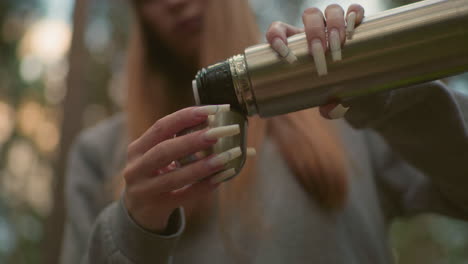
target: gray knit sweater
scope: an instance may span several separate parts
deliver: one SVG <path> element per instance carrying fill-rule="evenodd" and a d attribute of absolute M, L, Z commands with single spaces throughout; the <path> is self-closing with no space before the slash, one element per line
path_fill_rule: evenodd
<path fill-rule="evenodd" d="M 239 206 L 226 209 L 230 217 L 220 229 L 220 213 L 217 209 L 203 222 L 186 232 L 184 209 L 177 210 L 171 219 L 178 230 L 172 234 L 164 236 L 146 231 L 132 221 L 121 201 L 110 201 L 107 187 L 111 177 L 116 177 L 125 163 L 125 117 L 117 116 L 83 133 L 75 144 L 70 157 L 66 191 L 67 217 L 65 241 L 63 246 L 62 263 L 194 263 L 313 263 L 380 264 L 393 262 L 388 240 L 388 228 L 393 218 L 427 212 L 433 212 L 468 220 L 468 111 L 468 97 L 446 88 L 438 81 L 354 101 L 344 120 L 332 121 L 339 129 L 349 162 L 350 193 L 344 210 L 332 213 L 322 210 L 303 190 L 279 153 L 274 143 L 268 139 L 258 154 L 258 177 L 246 191 L 251 199 L 236 201 Z M 240 216 L 251 212 L 241 211 L 243 203 L 254 203 L 256 221 L 246 228 Z"/>

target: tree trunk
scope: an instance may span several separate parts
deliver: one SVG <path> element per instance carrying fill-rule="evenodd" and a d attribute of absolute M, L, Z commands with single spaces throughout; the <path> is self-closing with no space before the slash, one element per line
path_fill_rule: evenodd
<path fill-rule="evenodd" d="M 64 100 L 63 109 L 63 118 L 61 128 L 60 147 L 54 170 L 54 183 L 53 205 L 52 210 L 45 223 L 45 235 L 43 243 L 43 250 L 42 263 L 49 264 L 59 263 L 64 226 L 65 211 L 64 202 L 65 173 L 68 153 L 71 145 L 76 136 L 82 127 L 82 114 L 85 104 L 88 92 L 86 89 L 84 74 L 84 70 L 89 59 L 84 43 L 84 35 L 86 26 L 89 0 L 75 0 L 73 19 L 73 31 L 71 48 L 69 54 L 69 70 L 67 78 L 67 93 Z"/>

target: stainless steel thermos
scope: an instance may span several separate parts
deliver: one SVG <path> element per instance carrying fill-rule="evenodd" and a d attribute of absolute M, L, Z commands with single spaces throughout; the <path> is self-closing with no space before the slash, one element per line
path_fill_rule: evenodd
<path fill-rule="evenodd" d="M 193 83 L 194 93 L 198 104 L 221 104 L 228 103 L 244 116 L 258 115 L 264 117 L 279 115 L 320 105 L 329 102 L 339 102 L 352 98 L 373 93 L 407 86 L 457 74 L 468 70 L 468 0 L 427 0 L 385 11 L 373 16 L 367 17 L 356 29 L 352 39 L 346 41 L 342 51 L 343 59 L 337 62 L 331 61 L 331 56 L 327 53 L 328 75 L 318 76 L 316 72 L 314 62 L 309 53 L 305 34 L 296 35 L 288 39 L 289 46 L 299 60 L 293 64 L 288 64 L 273 51 L 267 43 L 247 48 L 243 54 L 232 57 L 223 62 L 208 67 L 199 71 Z"/>
<path fill-rule="evenodd" d="M 292 64 L 286 62 L 276 54 L 267 43 L 247 48 L 244 53 L 203 69 L 197 74 L 193 83 L 194 96 L 198 104 L 230 104 L 233 111 L 217 115 L 215 126 L 237 123 L 241 125 L 241 134 L 233 137 L 222 138 L 209 152 L 218 153 L 240 145 L 243 153 L 241 157 L 229 163 L 225 168 L 235 168 L 238 174 L 246 161 L 247 116 L 258 115 L 262 117 L 270 117 L 320 105 L 329 102 L 342 102 L 352 98 L 424 82 L 468 71 L 468 0 L 426 0 L 386 11 L 366 18 L 342 48 L 342 61 L 333 62 L 330 55 L 326 55 L 328 74 L 323 76 L 317 76 L 313 58 L 309 54 L 307 42 L 305 34 L 298 34 L 288 39 L 289 46 L 299 60 Z"/>

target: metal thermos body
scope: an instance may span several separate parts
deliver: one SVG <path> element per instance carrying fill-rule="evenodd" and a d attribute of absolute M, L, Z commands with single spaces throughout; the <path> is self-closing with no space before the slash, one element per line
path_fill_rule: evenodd
<path fill-rule="evenodd" d="M 330 54 L 326 55 L 328 74 L 323 76 L 317 75 L 313 59 L 310 55 L 305 34 L 298 34 L 288 39 L 289 47 L 298 58 L 297 62 L 290 64 L 278 56 L 267 43 L 247 48 L 243 54 L 232 57 L 225 61 L 201 70 L 197 75 L 193 83 L 195 96 L 198 104 L 221 104 L 228 103 L 244 116 L 258 115 L 262 117 L 268 117 L 283 114 L 332 102 L 340 102 L 360 96 L 434 80 L 468 71 L 468 0 L 427 0 L 385 11 L 366 18 L 356 29 L 351 39 L 347 40 L 342 50 L 342 61 L 332 62 Z"/>

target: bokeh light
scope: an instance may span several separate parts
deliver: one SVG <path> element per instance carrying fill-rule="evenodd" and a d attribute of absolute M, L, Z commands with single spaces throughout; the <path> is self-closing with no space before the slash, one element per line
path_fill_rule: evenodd
<path fill-rule="evenodd" d="M 57 105 L 63 102 L 66 94 L 66 77 L 68 70 L 68 65 L 67 61 L 63 60 L 58 63 L 56 63 L 47 68 L 44 78 L 45 89 L 44 94 L 46 100 L 49 104 L 53 105 Z"/>
<path fill-rule="evenodd" d="M 25 203 L 34 208 L 37 213 L 46 216 L 49 212 L 51 207 L 52 187 L 52 179 L 53 171 L 49 164 L 42 161 L 41 160 L 31 143 L 23 139 L 18 139 L 13 142 L 7 154 L 7 164 L 6 168 L 7 172 L 3 174 L 3 178 L 2 187 L 4 194 L 12 205 Z"/>
<path fill-rule="evenodd" d="M 20 132 L 31 139 L 42 153 L 52 153 L 57 147 L 59 142 L 60 136 L 58 125 L 59 120 L 57 111 L 50 108 L 43 107 L 38 103 L 34 101 L 27 101 L 20 105 L 17 116 Z"/>
<path fill-rule="evenodd" d="M 110 33 L 110 28 L 109 21 L 105 19 L 101 18 L 97 18 L 92 20 L 87 29 L 85 36 L 85 42 L 88 49 L 92 52 L 96 54 L 104 53 L 109 47 L 109 43 L 111 39 Z"/>
<path fill-rule="evenodd" d="M 37 22 L 27 30 L 21 42 L 20 49 L 20 57 L 24 57 L 29 55 L 38 58 L 42 62 L 46 64 L 51 64 L 63 59 L 68 50 L 69 50 L 71 38 L 71 33 L 70 26 L 65 22 L 58 20 L 43 20 Z"/>
<path fill-rule="evenodd" d="M 6 142 L 10 137 L 13 131 L 14 127 L 15 120 L 14 119 L 14 112 L 13 108 L 6 103 L 1 101 L 0 102 L 0 146 Z"/>
<path fill-rule="evenodd" d="M 38 103 L 32 100 L 28 100 L 20 105 L 18 110 L 17 121 L 19 125 L 20 132 L 25 135 L 32 138 L 37 128 L 41 123 L 43 121 L 43 117 L 42 106 Z"/>
<path fill-rule="evenodd" d="M 45 119 L 37 128 L 34 135 L 34 140 L 38 147 L 41 152 L 46 153 L 50 153 L 54 151 L 57 147 L 59 142 L 59 131 L 57 126 L 52 120 Z"/>
<path fill-rule="evenodd" d="M 71 36 L 70 12 L 73 5 L 73 0 L 1 0 L 0 17 L 0 166 L 0 263 L 39 263 L 44 252 L 39 248 L 45 236 L 44 231 L 45 220 L 50 214 L 53 203 L 54 170 L 53 166 L 57 157 L 57 151 L 61 134 L 60 128 L 62 105 L 66 91 L 66 78 L 68 71 L 67 55 L 70 48 Z M 52 263 L 50 260 L 42 263 Z"/>
<path fill-rule="evenodd" d="M 43 64 L 37 57 L 31 55 L 27 55 L 22 58 L 20 66 L 20 74 L 23 80 L 27 82 L 27 83 L 31 83 L 39 80 L 42 74 L 44 69 L 44 65 Z"/>
<path fill-rule="evenodd" d="M 32 169 L 38 161 L 38 157 L 32 145 L 27 141 L 22 139 L 18 139 L 13 142 L 8 152 L 7 157 L 7 169 L 10 173 L 11 178 L 9 180 L 8 188 L 10 192 L 17 195 L 21 197 L 24 193 L 27 182 L 27 178 Z"/>
<path fill-rule="evenodd" d="M 43 216 L 47 216 L 49 214 L 52 204 L 52 182 L 53 170 L 50 165 L 44 162 L 40 161 L 35 163 L 31 168 L 30 179 L 26 183 L 23 196 L 22 198 L 38 213 Z"/>

